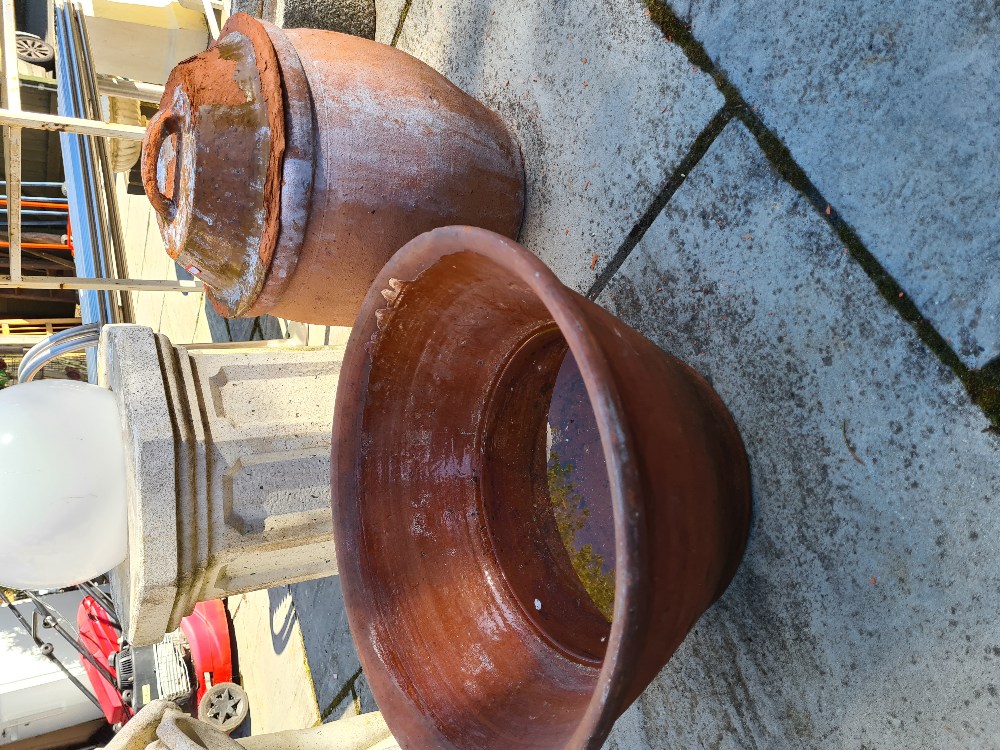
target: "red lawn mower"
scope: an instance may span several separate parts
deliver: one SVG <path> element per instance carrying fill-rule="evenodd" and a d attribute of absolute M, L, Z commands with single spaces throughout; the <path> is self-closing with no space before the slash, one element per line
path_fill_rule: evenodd
<path fill-rule="evenodd" d="M 198 604 L 192 615 L 183 619 L 179 630 L 167 634 L 160 643 L 146 647 L 135 647 L 121 639 L 122 630 L 109 595 L 93 582 L 77 586 L 84 595 L 77 610 L 77 633 L 73 632 L 61 615 L 38 593 L 23 591 L 35 607 L 29 621 L 3 590 L 0 597 L 35 643 L 41 655 L 54 662 L 69 680 L 97 706 L 116 732 L 144 706 L 156 699 L 171 700 L 193 715 L 226 733 L 235 731 L 248 716 L 248 700 L 245 691 L 234 681 L 234 654 L 225 604 L 219 599 Z M 64 666 L 42 634 L 47 629 L 54 630 L 78 652 L 91 686 L 91 691 Z"/>
<path fill-rule="evenodd" d="M 80 657 L 106 719 L 112 726 L 119 728 L 144 706 L 154 700 L 163 699 L 174 701 L 200 719 L 227 733 L 239 727 L 248 716 L 248 701 L 245 691 L 233 681 L 233 653 L 225 605 L 219 600 L 199 603 L 192 614 L 182 620 L 180 629 L 166 635 L 160 643 L 145 647 L 136 647 L 121 642 L 119 625 L 106 606 L 109 602 L 99 602 L 97 597 L 90 595 L 82 600 L 77 615 L 79 641 L 93 659 Z"/>

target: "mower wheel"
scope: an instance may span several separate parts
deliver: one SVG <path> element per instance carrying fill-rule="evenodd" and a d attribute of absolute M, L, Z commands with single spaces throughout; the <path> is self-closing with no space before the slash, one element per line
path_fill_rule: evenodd
<path fill-rule="evenodd" d="M 230 733 L 242 724 L 249 712 L 248 696 L 241 686 L 230 682 L 223 682 L 213 686 L 206 691 L 199 705 L 198 712 L 198 719 L 225 733 Z"/>

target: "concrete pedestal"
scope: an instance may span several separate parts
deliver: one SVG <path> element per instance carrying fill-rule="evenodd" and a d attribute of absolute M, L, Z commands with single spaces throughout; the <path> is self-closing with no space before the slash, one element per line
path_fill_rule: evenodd
<path fill-rule="evenodd" d="M 129 558 L 111 573 L 113 596 L 128 641 L 136 645 L 151 645 L 176 628 L 197 602 L 335 574 L 337 570 L 333 539 L 329 484 L 331 424 L 343 347 L 305 348 L 280 347 L 224 348 L 174 347 L 167 338 L 141 326 L 105 326 L 99 349 L 99 382 L 117 396 L 125 438 L 129 496 Z"/>

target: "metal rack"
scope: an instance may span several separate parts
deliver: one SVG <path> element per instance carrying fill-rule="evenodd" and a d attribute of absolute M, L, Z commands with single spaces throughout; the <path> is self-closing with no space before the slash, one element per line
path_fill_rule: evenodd
<path fill-rule="evenodd" d="M 145 128 L 100 121 L 99 100 L 101 85 L 93 71 L 82 14 L 73 2 L 60 3 L 57 8 L 57 27 L 62 36 L 60 47 L 70 53 L 60 60 L 60 99 L 65 95 L 76 117 L 22 111 L 20 96 L 20 81 L 16 51 L 13 0 L 0 0 L 0 57 L 3 67 L 3 84 L 0 99 L 0 125 L 3 131 L 9 242 L 9 274 L 0 276 L 0 288 L 94 290 L 100 293 L 99 304 L 90 317 L 102 323 L 127 322 L 131 315 L 131 302 L 127 291 L 202 291 L 198 281 L 129 279 L 126 275 L 119 217 L 114 195 L 113 177 L 107 162 L 106 138 L 142 140 Z M 86 173 L 80 176 L 85 195 L 80 197 L 86 209 L 84 227 L 73 227 L 81 241 L 73 242 L 77 252 L 92 253 L 95 276 L 56 277 L 24 274 L 22 231 L 21 132 L 23 128 L 71 134 L 64 142 L 64 153 L 79 153 Z M 73 76 L 70 65 L 80 66 Z"/>

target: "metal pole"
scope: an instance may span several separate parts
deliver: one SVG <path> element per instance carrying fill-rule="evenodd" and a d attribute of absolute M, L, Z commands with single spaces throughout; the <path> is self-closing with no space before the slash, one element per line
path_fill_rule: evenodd
<path fill-rule="evenodd" d="M 21 128 L 15 125 L 5 129 L 4 148 L 8 195 L 11 206 L 9 236 L 10 277 L 17 282 L 22 278 L 20 209 L 21 191 Z M 2 0 L 2 12 L 0 16 L 2 23 L 2 39 L 0 43 L 2 47 L 4 74 L 3 96 L 2 101 L 4 108 L 17 112 L 21 111 L 20 92 L 20 83 L 17 64 L 13 0 Z"/>
<path fill-rule="evenodd" d="M 34 345 L 22 358 L 18 368 L 17 377 L 19 383 L 30 382 L 46 363 L 59 355 L 97 345 L 99 341 L 101 328 L 100 324 L 87 324 L 71 328 L 49 335 Z"/>
<path fill-rule="evenodd" d="M 103 213 L 98 192 L 93 153 L 95 138 L 90 136 L 78 136 L 77 141 L 81 151 L 83 185 L 88 212 L 88 224 L 91 230 L 91 243 L 89 248 L 96 277 L 113 277 L 105 263 L 107 238 Z M 63 5 L 65 49 L 70 53 L 64 57 L 70 74 L 66 78 L 74 116 L 89 118 L 80 70 L 81 63 L 76 28 L 74 21 L 74 4 L 70 2 Z M 102 290 L 97 295 L 101 309 L 101 323 L 118 322 L 110 295 Z"/>
<path fill-rule="evenodd" d="M 109 596 L 97 586 L 90 582 L 82 582 L 80 587 L 86 594 L 95 600 L 105 611 L 113 627 L 121 633 L 122 629 L 121 625 L 114 610 L 114 606 Z"/>
<path fill-rule="evenodd" d="M 111 231 L 111 244 L 113 275 L 117 278 L 128 278 L 128 272 L 124 241 L 121 228 L 121 220 L 110 157 L 108 140 L 103 139 L 93 139 L 99 158 L 98 172 L 100 172 L 104 187 L 104 197 L 107 213 L 107 223 Z M 81 40 L 81 49 L 84 58 L 81 73 L 82 81 L 88 90 L 89 98 L 87 116 L 100 119 L 100 98 L 97 79 L 91 55 L 90 41 L 84 15 L 76 8 L 76 18 Z M 118 303 L 121 310 L 121 322 L 132 323 L 135 319 L 131 296 L 128 292 L 121 292 L 118 297 Z"/>
<path fill-rule="evenodd" d="M 69 631 L 61 622 L 58 613 L 31 592 L 27 591 L 23 592 L 32 600 L 37 611 L 43 616 L 43 627 L 54 629 L 80 656 L 93 666 L 104 679 L 112 686 L 116 686 L 116 681 L 106 665 L 101 664 L 79 642 L 76 636 Z"/>
<path fill-rule="evenodd" d="M 95 277 L 109 277 L 103 262 L 104 234 L 102 224 L 95 215 L 95 207 L 97 203 L 96 186 L 92 173 L 93 163 L 91 152 L 91 138 L 83 135 L 67 136 L 75 141 L 82 167 L 80 184 L 82 188 L 89 242 L 86 248 L 90 251 Z M 59 9 L 57 21 L 57 31 L 63 44 L 60 45 L 61 54 L 60 87 L 66 92 L 69 109 L 74 115 L 84 114 L 82 91 L 75 66 L 79 66 L 74 39 L 71 4 L 64 4 Z M 108 294 L 102 289 L 95 293 L 98 319 L 103 324 L 117 322 Z"/>
<path fill-rule="evenodd" d="M 0 108 L 0 125 L 22 127 L 53 132 L 63 132 L 102 137 L 110 137 L 140 141 L 144 138 L 145 129 L 141 127 L 117 123 L 108 123 L 75 117 L 16 111 L 9 107 Z"/>

